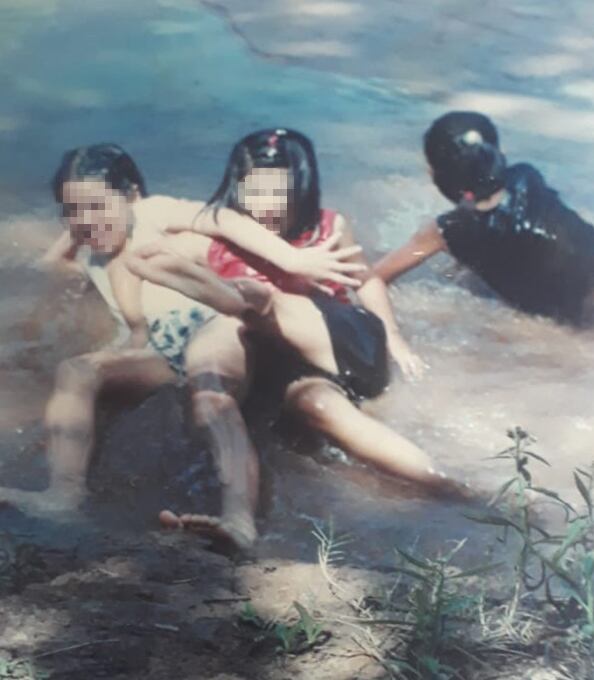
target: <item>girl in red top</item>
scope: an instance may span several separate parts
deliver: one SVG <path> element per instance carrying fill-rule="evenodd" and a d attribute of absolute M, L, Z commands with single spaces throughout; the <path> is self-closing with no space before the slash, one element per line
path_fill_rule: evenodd
<path fill-rule="evenodd" d="M 221 185 L 194 221 L 198 234 L 188 234 L 188 260 L 155 247 L 144 250 L 130 265 L 135 273 L 150 281 L 171 287 L 193 298 L 198 294 L 204 265 L 223 277 L 233 278 L 253 310 L 245 321 L 249 334 L 231 325 L 224 331 L 224 318 L 214 319 L 221 333 L 213 325 L 209 345 L 201 345 L 206 359 L 215 345 L 220 357 L 223 345 L 228 346 L 226 361 L 193 380 L 195 399 L 209 405 L 205 424 L 219 434 L 218 446 L 223 480 L 227 474 L 231 487 L 238 455 L 250 457 L 253 466 L 248 485 L 254 508 L 257 491 L 257 460 L 243 424 L 236 421 L 238 410 L 233 408 L 235 428 L 229 433 L 228 400 L 244 394 L 250 365 L 249 345 L 261 334 L 269 335 L 294 349 L 295 361 L 274 367 L 284 374 L 286 407 L 360 460 L 377 466 L 389 473 L 439 487 L 445 480 L 435 472 L 427 454 L 382 423 L 357 408 L 353 402 L 379 395 L 388 385 L 388 352 L 407 375 L 416 373 L 420 361 L 412 354 L 398 332 L 385 286 L 378 277 L 364 271 L 356 296 L 340 284 L 323 282 L 322 291 L 258 258 L 225 240 L 205 237 L 210 225 L 219 224 L 222 232 L 243 230 L 249 240 L 254 219 L 279 236 L 279 247 L 288 243 L 301 247 L 323 243 L 353 248 L 353 261 L 364 261 L 343 215 L 321 209 L 317 165 L 311 141 L 296 131 L 275 128 L 254 133 L 241 140 L 233 149 Z M 214 531 L 244 544 L 254 520 L 245 516 L 245 502 L 241 519 L 233 516 L 231 499 L 223 505 L 222 519 L 162 512 L 164 525 Z"/>
<path fill-rule="evenodd" d="M 290 274 L 272 264 L 272 253 L 259 257 L 224 239 L 215 238 L 209 245 L 206 257 L 206 266 L 223 278 L 246 278 L 271 284 L 271 307 L 296 303 L 305 305 L 312 319 L 324 319 L 326 328 L 321 325 L 307 326 L 306 317 L 300 320 L 300 328 L 284 335 L 286 341 L 302 353 L 302 341 L 311 346 L 311 334 L 320 331 L 318 350 L 335 356 L 310 359 L 314 365 L 332 366 L 330 373 L 334 383 L 338 380 L 358 399 L 377 396 L 388 385 L 385 367 L 386 347 L 405 375 L 412 377 L 420 371 L 421 363 L 401 337 L 394 318 L 386 289 L 380 280 L 367 272 L 367 265 L 344 217 L 333 211 L 320 208 L 320 191 L 316 157 L 312 144 L 304 135 L 292 130 L 276 129 L 257 132 L 247 136 L 234 147 L 221 185 L 194 222 L 203 235 L 205 221 L 224 222 L 229 233 L 228 223 L 233 220 L 244 225 L 246 240 L 250 238 L 249 223 L 254 219 L 280 237 L 279 247 L 283 240 L 300 249 L 330 243 L 344 249 L 352 247 L 352 261 L 365 266 L 357 296 L 339 281 L 324 281 L 318 291 L 312 289 L 310 281 Z M 353 333 L 345 337 L 344 323 L 351 324 Z M 308 295 L 309 301 L 296 300 L 295 295 Z M 362 356 L 375 357 L 364 366 Z M 355 371 L 350 363 L 360 363 Z M 331 345 L 324 341 L 329 333 Z M 280 291 L 294 295 L 289 298 Z"/>

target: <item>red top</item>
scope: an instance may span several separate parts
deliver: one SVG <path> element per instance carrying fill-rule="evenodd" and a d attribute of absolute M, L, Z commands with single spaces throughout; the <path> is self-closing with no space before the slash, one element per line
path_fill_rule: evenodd
<path fill-rule="evenodd" d="M 305 278 L 289 274 L 264 259 L 252 254 L 225 240 L 214 239 L 208 250 L 208 265 L 218 275 L 223 278 L 250 278 L 274 285 L 285 292 L 300 294 L 307 294 L 311 292 L 311 286 Z M 334 223 L 336 212 L 322 209 L 318 229 L 304 232 L 295 240 L 290 241 L 291 245 L 300 248 L 308 246 L 319 245 L 328 239 L 334 231 Z M 344 285 L 330 281 L 324 281 L 323 284 L 334 291 L 334 297 L 343 302 L 349 302 L 347 290 Z"/>

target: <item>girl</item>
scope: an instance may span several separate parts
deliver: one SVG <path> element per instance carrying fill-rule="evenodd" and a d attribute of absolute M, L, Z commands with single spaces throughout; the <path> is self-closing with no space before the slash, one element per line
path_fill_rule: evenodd
<path fill-rule="evenodd" d="M 55 390 L 47 406 L 46 420 L 49 436 L 50 485 L 47 491 L 40 493 L 2 488 L 0 498 L 20 504 L 30 511 L 44 513 L 53 510 L 70 510 L 78 506 L 84 496 L 86 475 L 94 437 L 94 413 L 97 397 L 110 390 L 128 387 L 150 391 L 162 384 L 175 381 L 183 370 L 191 377 L 197 370 L 192 359 L 184 360 L 193 343 L 203 344 L 200 330 L 214 320 L 214 308 L 225 314 L 242 315 L 249 307 L 237 289 L 205 270 L 198 286 L 197 301 L 148 282 L 142 284 L 123 266 L 129 249 L 160 238 L 169 222 L 189 224 L 197 212 L 197 204 L 161 196 L 147 197 L 143 178 L 132 158 L 116 145 L 102 144 L 73 150 L 66 154 L 54 177 L 53 189 L 68 228 L 42 259 L 46 267 L 87 275 L 102 295 L 119 325 L 121 339 L 128 333 L 125 344 L 65 361 L 58 367 Z M 252 535 L 253 500 L 247 487 L 254 467 L 249 456 L 238 456 L 232 464 L 237 473 L 229 485 L 227 507 L 240 516 L 248 515 L 246 534 Z M 343 253 L 324 247 L 310 250 L 322 277 L 350 282 L 343 272 L 358 268 L 340 263 Z M 300 270 L 301 252 L 285 244 L 292 254 L 291 267 L 302 275 L 312 274 L 312 260 Z M 225 364 L 225 356 L 214 347 L 209 347 L 211 365 Z M 205 419 L 201 410 L 206 407 L 203 400 L 194 408 L 194 420 L 200 425 Z M 276 244 L 276 239 L 254 221 L 253 228 Z M 168 248 L 175 251 L 179 237 L 171 236 L 167 239 Z"/>
<path fill-rule="evenodd" d="M 492 122 L 482 114 L 470 112 L 450 112 L 435 121 L 424 136 L 425 154 L 434 183 L 442 194 L 456 205 L 455 209 L 438 217 L 423 227 L 401 248 L 385 256 L 373 269 L 387 283 L 441 251 L 445 251 L 479 275 L 502 298 L 525 312 L 547 316 L 577 325 L 585 321 L 594 285 L 594 228 L 566 205 L 534 167 L 525 163 L 507 166 L 505 157 L 499 149 L 497 132 Z"/>
<path fill-rule="evenodd" d="M 243 229 L 247 242 L 260 236 L 250 228 L 252 216 L 283 241 L 298 247 L 319 244 L 340 232 L 340 245 L 347 248 L 355 242 L 343 216 L 321 208 L 317 165 L 311 141 L 296 131 L 274 128 L 254 133 L 241 140 L 232 151 L 221 185 L 193 222 L 203 235 L 184 233 L 186 240 L 185 255 L 193 259 L 193 266 L 174 255 L 168 254 L 162 244 L 152 245 L 127 262 L 132 271 L 150 281 L 169 286 L 194 298 L 203 266 L 223 277 L 247 277 L 267 285 L 242 291 L 253 309 L 246 323 L 253 332 L 275 336 L 292 347 L 304 361 L 292 364 L 286 376 L 285 403 L 312 427 L 324 433 L 356 457 L 393 474 L 431 485 L 444 485 L 443 477 L 435 473 L 428 457 L 413 444 L 357 408 L 353 402 L 379 395 L 388 385 L 387 347 L 405 371 L 414 371 L 419 363 L 401 338 L 393 317 L 385 286 L 377 277 L 361 274 L 362 284 L 358 291 L 358 301 L 352 301 L 344 285 L 325 284 L 333 289 L 333 296 L 320 292 L 312 293 L 301 279 L 288 276 L 266 262 L 223 240 L 204 238 L 208 223 L 216 236 L 216 225 Z M 226 532 L 225 521 L 205 517 L 164 512 L 161 520 L 168 525 Z M 245 348 L 237 347 L 236 364 L 245 365 Z M 205 394 L 211 390 L 208 379 L 202 378 Z M 219 386 L 229 382 L 224 372 L 219 379 Z M 359 252 L 352 259 L 362 262 Z M 233 380 L 241 376 L 235 370 Z"/>

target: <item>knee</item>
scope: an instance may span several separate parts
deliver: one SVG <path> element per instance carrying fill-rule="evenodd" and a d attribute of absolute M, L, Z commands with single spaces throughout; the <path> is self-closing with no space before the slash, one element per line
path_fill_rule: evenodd
<path fill-rule="evenodd" d="M 83 357 L 78 357 L 61 362 L 56 371 L 56 378 L 54 391 L 47 405 L 44 421 L 46 429 L 55 433 L 63 431 L 75 432 L 80 429 L 81 433 L 86 433 L 88 426 L 88 417 L 85 407 L 90 399 L 94 399 L 100 382 L 100 377 L 98 371 L 88 359 Z"/>
<path fill-rule="evenodd" d="M 60 363 L 56 371 L 55 382 L 55 387 L 56 391 L 64 392 L 85 393 L 96 391 L 99 385 L 100 379 L 100 374 L 97 365 L 88 357 L 81 356 L 65 360 Z"/>
<path fill-rule="evenodd" d="M 302 387 L 296 386 L 292 389 L 290 389 L 287 395 L 287 403 L 290 409 L 306 422 L 306 424 L 315 429 L 323 428 L 332 418 L 332 410 L 329 402 L 327 389 L 316 386 L 312 386 Z"/>
<path fill-rule="evenodd" d="M 192 392 L 192 411 L 195 424 L 199 426 L 206 426 L 213 421 L 228 414 L 232 411 L 238 408 L 236 400 L 233 396 L 227 393 L 207 389 Z"/>
<path fill-rule="evenodd" d="M 98 389 L 100 378 L 98 370 L 87 357 L 79 357 L 62 361 L 56 371 L 54 392 L 47 405 L 44 420 L 46 428 L 53 432 L 69 429 L 85 422 L 72 400 L 83 400 L 87 401 L 89 396 L 93 398 Z"/>

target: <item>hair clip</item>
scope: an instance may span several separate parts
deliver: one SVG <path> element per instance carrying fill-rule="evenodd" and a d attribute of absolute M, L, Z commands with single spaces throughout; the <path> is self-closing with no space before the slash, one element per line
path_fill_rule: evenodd
<path fill-rule="evenodd" d="M 475 196 L 474 192 L 470 191 L 464 191 L 462 195 L 463 200 L 466 202 L 474 202 L 476 197 Z"/>
<path fill-rule="evenodd" d="M 278 133 L 282 131 L 278 130 L 268 138 L 267 143 L 269 147 L 266 151 L 266 155 L 271 158 L 278 154 L 277 144 L 279 137 Z"/>
<path fill-rule="evenodd" d="M 469 130 L 461 136 L 462 141 L 469 145 L 481 144 L 484 141 L 481 133 L 474 129 Z"/>

